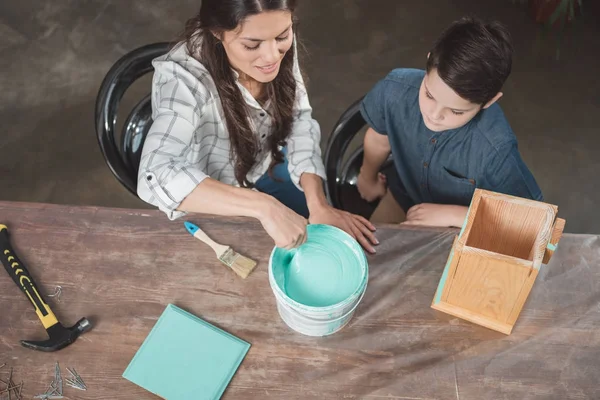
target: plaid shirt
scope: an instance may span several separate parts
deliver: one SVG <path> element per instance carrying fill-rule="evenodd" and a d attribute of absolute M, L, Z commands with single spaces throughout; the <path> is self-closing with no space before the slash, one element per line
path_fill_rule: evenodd
<path fill-rule="evenodd" d="M 230 141 L 222 107 L 215 84 L 207 69 L 187 52 L 186 46 L 178 45 L 167 54 L 154 60 L 153 65 L 155 69 L 152 86 L 152 98 L 153 122 L 144 144 L 139 170 L 137 191 L 140 198 L 162 210 L 172 220 L 186 214 L 176 208 L 205 178 L 209 177 L 230 185 L 239 186 L 234 174 L 234 165 L 230 155 Z M 294 75 L 297 81 L 296 102 L 292 130 L 287 142 L 287 155 L 290 176 L 294 184 L 301 190 L 299 182 L 301 174 L 305 172 L 316 174 L 325 180 L 325 171 L 321 157 L 320 140 L 321 133 L 319 125 L 311 116 L 312 111 L 298 65 L 296 55 L 296 48 L 294 43 Z M 268 111 L 268 103 L 263 108 L 251 95 L 247 89 L 237 82 L 247 106 L 251 124 L 260 148 L 254 167 L 249 172 L 247 177 L 250 182 L 255 182 L 267 172 L 271 157 L 266 140 L 270 134 L 272 121 Z"/>

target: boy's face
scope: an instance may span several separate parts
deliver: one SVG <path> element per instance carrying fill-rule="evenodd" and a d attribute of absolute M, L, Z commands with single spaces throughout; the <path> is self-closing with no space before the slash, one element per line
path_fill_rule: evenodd
<path fill-rule="evenodd" d="M 419 93 L 419 106 L 425 124 L 428 129 L 437 132 L 458 128 L 469 122 L 481 109 L 481 105 L 472 103 L 462 98 L 451 89 L 439 76 L 436 69 L 432 69 L 424 78 L 421 85 Z"/>

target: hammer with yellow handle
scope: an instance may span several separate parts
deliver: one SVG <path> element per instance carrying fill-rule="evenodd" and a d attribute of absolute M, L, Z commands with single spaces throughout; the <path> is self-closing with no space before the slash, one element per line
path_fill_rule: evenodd
<path fill-rule="evenodd" d="M 7 226 L 0 224 L 0 259 L 6 270 L 16 284 L 27 297 L 35 309 L 37 315 L 41 321 L 49 336 L 49 340 L 39 341 L 31 341 L 21 340 L 21 344 L 25 347 L 37 350 L 50 352 L 62 349 L 75 341 L 80 334 L 91 329 L 91 324 L 85 317 L 81 319 L 71 328 L 67 328 L 62 325 L 51 310 L 34 281 L 29 272 L 25 266 L 15 253 L 10 243 Z"/>

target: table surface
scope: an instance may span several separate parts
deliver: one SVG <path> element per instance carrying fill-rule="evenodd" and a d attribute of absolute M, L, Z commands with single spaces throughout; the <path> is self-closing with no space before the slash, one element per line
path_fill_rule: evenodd
<path fill-rule="evenodd" d="M 124 370 L 168 303 L 172 303 L 251 343 L 249 352 L 223 395 L 223 399 L 600 399 L 600 240 L 598 236 L 565 234 L 551 262 L 543 267 L 512 334 L 507 336 L 433 310 L 429 308 L 457 230 L 450 229 L 379 227 L 377 234 L 381 242 L 376 256 L 369 256 L 370 277 L 366 294 L 349 325 L 334 335 L 317 339 L 292 332 L 280 319 L 268 280 L 268 258 L 273 244 L 258 222 L 249 219 L 191 215 L 187 219 L 200 225 L 214 240 L 233 245 L 237 251 L 259 261 L 256 270 L 244 281 L 216 260 L 213 251 L 185 232 L 182 220 L 170 221 L 160 212 L 150 211 L 0 202 L 0 222 L 9 226 L 12 245 L 46 295 L 53 293 L 56 286 L 62 286 L 62 295 L 48 301 L 62 323 L 69 326 L 85 315 L 94 322 L 94 328 L 68 347 L 56 353 L 42 353 L 20 347 L 19 339 L 45 339 L 45 332 L 28 301 L 5 272 L 0 271 L 0 364 L 8 363 L 0 372 L 3 380 L 8 367 L 14 368 L 13 381 L 24 382 L 24 399 L 44 392 L 53 378 L 55 362 L 76 368 L 90 388 L 85 393 L 65 386 L 65 399 L 153 399 L 158 398 L 121 377 Z"/>

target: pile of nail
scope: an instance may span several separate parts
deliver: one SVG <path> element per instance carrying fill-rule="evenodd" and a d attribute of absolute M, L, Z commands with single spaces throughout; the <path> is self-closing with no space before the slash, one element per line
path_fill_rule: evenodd
<path fill-rule="evenodd" d="M 61 375 L 59 363 L 56 361 L 55 368 L 55 375 L 54 379 L 45 393 L 35 396 L 34 398 L 45 400 L 63 399 L 63 380 Z M 81 377 L 74 368 L 70 368 L 66 367 L 67 371 L 71 374 L 72 378 L 65 378 L 66 385 L 76 389 L 83 390 L 87 390 L 87 386 Z"/>
<path fill-rule="evenodd" d="M 8 380 L 0 379 L 0 382 L 6 385 L 6 388 L 0 388 L 0 399 L 17 400 L 22 400 L 21 394 L 23 386 L 23 381 L 18 385 L 15 384 L 12 379 L 13 371 L 11 366 L 9 374 Z M 0 370 L 7 365 L 5 364 L 0 365 Z"/>
<path fill-rule="evenodd" d="M 57 399 L 63 399 L 63 383 L 60 371 L 59 363 L 56 361 L 55 368 L 55 375 L 54 379 L 45 393 L 33 397 L 44 400 Z"/>
<path fill-rule="evenodd" d="M 87 390 L 87 387 L 85 383 L 75 369 L 76 368 L 67 368 L 67 369 L 72 376 L 72 379 L 67 378 L 66 381 L 68 386 L 81 390 Z"/>

